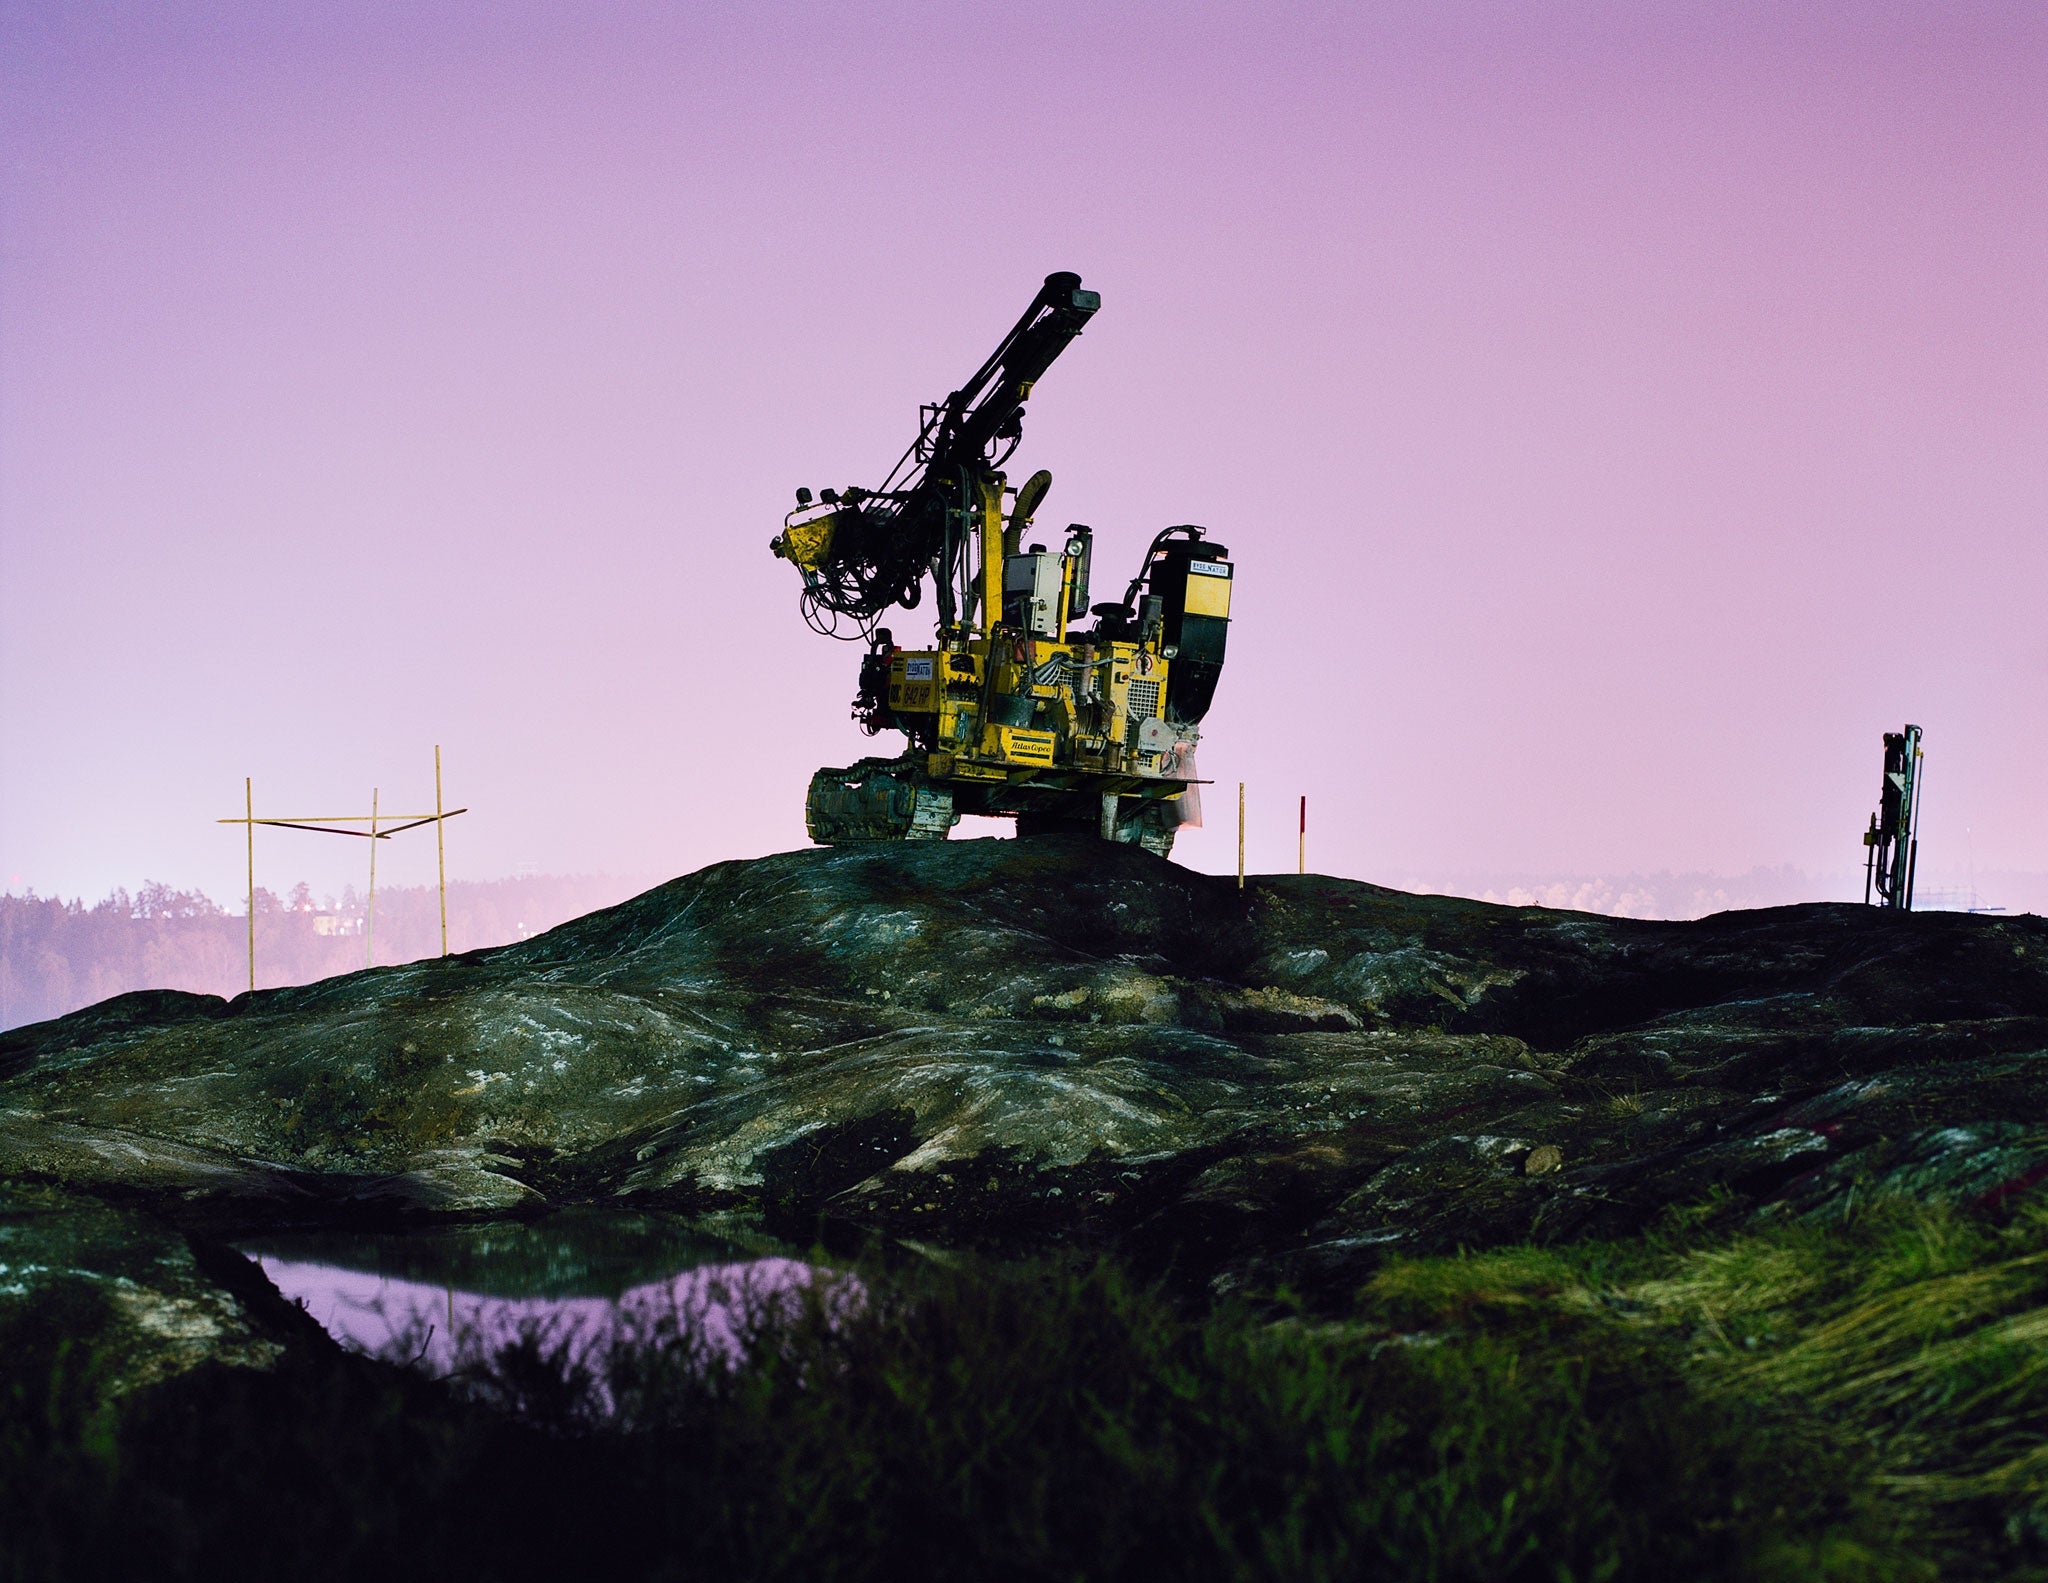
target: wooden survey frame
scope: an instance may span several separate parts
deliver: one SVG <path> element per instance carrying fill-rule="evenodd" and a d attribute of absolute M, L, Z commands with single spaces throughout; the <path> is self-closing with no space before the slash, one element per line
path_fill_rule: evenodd
<path fill-rule="evenodd" d="M 443 805 L 441 755 L 439 744 L 434 749 L 436 805 L 434 813 L 382 816 L 378 810 L 379 789 L 373 788 L 372 811 L 368 816 L 300 816 L 257 818 L 253 812 L 253 777 L 245 777 L 245 817 L 221 819 L 217 823 L 247 826 L 248 897 L 247 901 L 249 988 L 255 990 L 254 829 L 259 825 L 352 836 L 377 841 L 432 822 L 436 828 L 441 947 L 441 956 L 448 956 L 445 863 L 445 820 L 470 811 L 467 807 L 447 811 Z M 370 848 L 369 892 L 366 903 L 366 966 L 374 966 L 374 903 L 376 846 Z M 401 821 L 381 830 L 378 825 L 386 819 Z M 342 828 L 354 824 L 367 824 L 367 829 Z"/>

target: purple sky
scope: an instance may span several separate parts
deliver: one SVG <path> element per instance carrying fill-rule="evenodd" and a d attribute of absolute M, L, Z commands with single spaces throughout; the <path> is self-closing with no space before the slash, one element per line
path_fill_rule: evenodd
<path fill-rule="evenodd" d="M 431 745 L 447 754 L 452 876 L 591 869 L 656 876 L 800 844 L 807 775 L 868 748 L 846 717 L 858 654 L 804 630 L 792 571 L 765 550 L 796 487 L 879 482 L 929 402 L 971 372 L 1052 268 L 1079 271 L 1104 308 L 1039 388 L 1015 466 L 1056 474 L 1041 523 L 1091 522 L 1108 579 L 1122 581 L 1158 526 L 1205 522 L 1240 562 L 1231 656 L 1201 755 L 1212 817 L 1176 855 L 1227 870 L 1235 782 L 1251 783 L 1253 868 L 1292 868 L 1294 797 L 1311 797 L 1313 866 L 1357 876 L 1858 865 L 1886 728 L 1927 729 L 1926 864 L 2048 871 L 2048 9 L 2029 3 L 1213 6 L 70 4 L 0 6 L 0 885 L 90 896 L 148 877 L 238 891 L 242 776 L 254 775 L 261 814 L 431 804 Z M 259 846 L 261 879 L 360 880 L 354 843 L 277 833 Z M 431 879 L 427 833 L 382 848 L 379 880 Z"/>

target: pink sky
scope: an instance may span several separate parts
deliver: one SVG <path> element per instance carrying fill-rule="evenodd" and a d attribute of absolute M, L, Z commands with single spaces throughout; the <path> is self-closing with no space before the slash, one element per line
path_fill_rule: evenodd
<path fill-rule="evenodd" d="M 1926 728 L 1925 864 L 2048 871 L 2048 12 L 2037 4 L 1176 6 L 251 4 L 0 7 L 0 885 L 90 896 L 149 877 L 237 893 L 242 776 L 276 814 L 430 802 L 432 744 L 448 757 L 452 876 L 591 869 L 656 876 L 800 844 L 807 775 L 869 750 L 846 716 L 858 654 L 803 629 L 791 570 L 765 550 L 796 487 L 878 482 L 929 402 L 970 373 L 1053 268 L 1079 271 L 1104 308 L 1038 389 L 1016 466 L 1056 474 L 1041 523 L 1091 522 L 1111 581 L 1163 524 L 1205 522 L 1240 563 L 1231 656 L 1202 751 L 1212 819 L 1176 856 L 1227 870 L 1235 782 L 1251 783 L 1253 868 L 1292 868 L 1294 797 L 1311 797 L 1313 866 L 1359 876 L 1851 867 L 1876 791 L 1881 730 Z M 360 881 L 354 843 L 277 834 L 258 853 L 264 880 Z M 431 838 L 383 848 L 379 880 L 431 879 Z"/>

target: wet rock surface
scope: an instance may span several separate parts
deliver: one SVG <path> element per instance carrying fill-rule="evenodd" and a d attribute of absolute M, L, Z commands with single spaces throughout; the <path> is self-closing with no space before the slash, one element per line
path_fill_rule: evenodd
<path fill-rule="evenodd" d="M 293 1340 L 311 1340 L 310 1322 L 289 1311 L 248 1264 L 226 1248 L 188 1237 L 151 1215 L 46 1188 L 0 1186 L 0 1334 L 12 1365 L 35 1352 L 70 1366 L 51 1370 L 58 1380 L 69 1376 L 98 1400 L 109 1401 L 209 1364 L 241 1369 L 269 1370 Z"/>
<path fill-rule="evenodd" d="M 513 947 L 222 1000 L 154 991 L 0 1036 L 0 1175 L 163 1230 L 243 1236 L 282 1226 L 519 1217 L 580 1204 L 712 1214 L 777 1235 L 1023 1251 L 1055 1244 L 1101 1246 L 1214 1287 L 1351 1283 L 1389 1253 L 1621 1230 L 1717 1192 L 1750 1213 L 1826 1215 L 1874 1195 L 1998 1205 L 2048 1179 L 2048 922 L 1817 904 L 1665 924 L 1417 896 L 1320 876 L 1214 879 L 1122 846 L 1052 838 L 804 851 L 716 866 Z"/>

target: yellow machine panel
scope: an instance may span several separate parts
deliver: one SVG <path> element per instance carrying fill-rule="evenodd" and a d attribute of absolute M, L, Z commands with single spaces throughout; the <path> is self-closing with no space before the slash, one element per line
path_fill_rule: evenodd
<path fill-rule="evenodd" d="M 1186 614 L 1225 618 L 1229 617 L 1232 580 L 1230 562 L 1196 562 L 1189 564 L 1185 601 Z"/>
<path fill-rule="evenodd" d="M 999 726 L 994 729 L 998 751 L 1002 757 L 1013 762 L 1050 767 L 1054 763 L 1055 733 L 1009 727 Z"/>
<path fill-rule="evenodd" d="M 938 667 L 940 656 L 930 652 L 899 652 L 890 658 L 888 697 L 890 708 L 899 712 L 918 713 L 934 711 L 939 707 Z"/>

